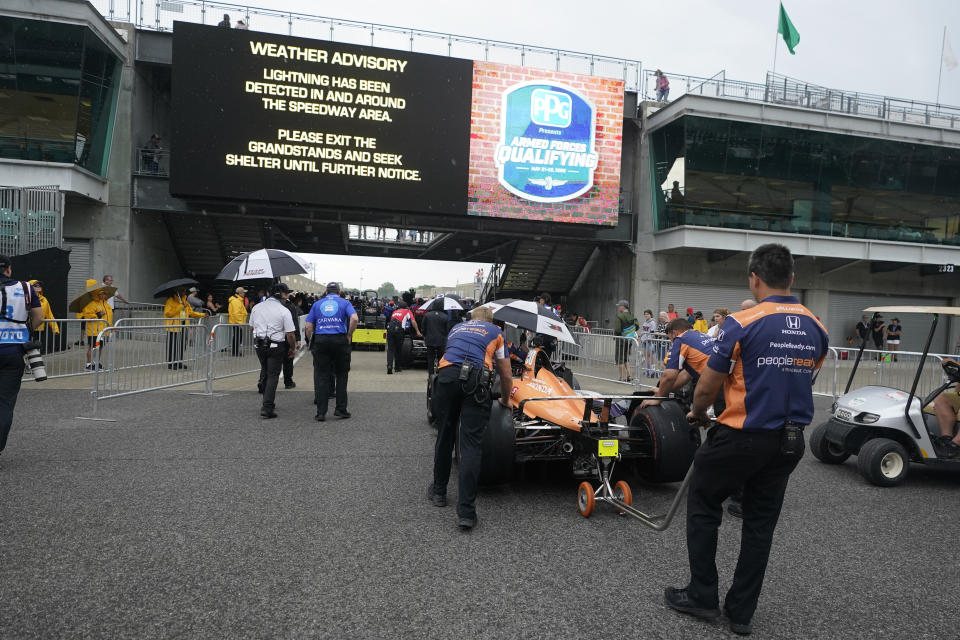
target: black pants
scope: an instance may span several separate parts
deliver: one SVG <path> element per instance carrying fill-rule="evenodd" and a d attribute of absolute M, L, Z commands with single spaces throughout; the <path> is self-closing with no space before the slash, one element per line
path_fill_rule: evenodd
<path fill-rule="evenodd" d="M 696 453 L 687 504 L 687 543 L 691 577 L 688 590 L 694 600 L 708 607 L 718 606 L 718 576 L 715 559 L 723 501 L 743 486 L 743 517 L 740 552 L 732 584 L 724 600 L 730 620 L 744 623 L 751 622 L 758 601 L 773 539 L 789 477 L 803 456 L 803 445 L 794 456 L 780 453 L 782 430 L 746 432 L 719 425 L 708 432 L 706 441 Z"/>
<path fill-rule="evenodd" d="M 185 340 L 185 334 L 181 331 L 168 331 L 167 336 L 167 360 L 168 368 L 172 368 L 176 364 L 182 364 Z"/>
<path fill-rule="evenodd" d="M 399 372 L 402 368 L 402 347 L 405 340 L 405 333 L 398 331 L 395 332 L 387 331 L 387 368 L 391 369 L 395 368 Z"/>
<path fill-rule="evenodd" d="M 294 357 L 290 356 L 285 356 L 282 366 L 282 370 L 285 386 L 288 386 L 293 383 Z"/>
<path fill-rule="evenodd" d="M 474 393 L 466 393 L 464 389 L 472 390 L 476 379 L 463 383 L 458 379 L 459 367 L 449 366 L 439 370 L 433 398 L 433 410 L 438 432 L 435 449 L 433 489 L 436 494 L 445 495 L 451 471 L 453 446 L 459 439 L 459 483 L 457 512 L 460 517 L 476 518 L 475 504 L 479 474 L 481 469 L 482 439 L 490 418 L 491 404 L 489 400 L 478 404 Z"/>
<path fill-rule="evenodd" d="M 336 380 L 336 399 L 335 410 L 340 411 L 346 411 L 348 399 L 347 394 L 348 373 L 350 368 L 351 356 L 351 346 L 346 334 L 320 334 L 314 336 L 312 347 L 314 362 L 315 397 L 317 415 L 326 415 L 329 403 L 329 393 L 332 375 Z"/>
<path fill-rule="evenodd" d="M 233 356 L 241 356 L 242 339 L 244 330 L 243 326 L 236 326 L 232 328 L 231 345 L 232 349 L 231 351 Z"/>
<path fill-rule="evenodd" d="M 25 366 L 22 353 L 0 355 L 0 452 L 5 448 L 8 435 L 12 425 L 14 410 L 20 388 Z"/>
<path fill-rule="evenodd" d="M 288 345 L 284 343 L 279 345 L 268 343 L 255 348 L 261 367 L 258 385 L 263 391 L 262 404 L 262 410 L 271 411 L 275 408 L 275 397 L 279 379 L 284 360 L 288 352 Z"/>
<path fill-rule="evenodd" d="M 435 371 L 438 364 L 445 350 L 442 345 L 434 347 L 426 346 L 427 368 L 428 373 Z"/>

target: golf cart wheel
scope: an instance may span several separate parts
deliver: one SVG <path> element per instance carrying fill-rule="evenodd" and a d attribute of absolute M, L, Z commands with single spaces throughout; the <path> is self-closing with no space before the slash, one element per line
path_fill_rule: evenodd
<path fill-rule="evenodd" d="M 638 409 L 634 414 L 630 422 L 630 427 L 644 429 L 650 442 L 650 458 L 638 461 L 635 468 L 640 476 L 646 480 L 659 483 L 678 482 L 683 479 L 693 461 L 694 455 L 700 444 L 700 436 L 699 429 L 689 424 L 679 402 L 665 401 L 659 405 Z"/>
<path fill-rule="evenodd" d="M 577 503 L 579 514 L 588 519 L 595 508 L 594 488 L 590 482 L 584 481 L 578 486 Z"/>
<path fill-rule="evenodd" d="M 614 486 L 614 496 L 622 502 L 629 506 L 632 506 L 633 502 L 632 490 L 627 482 L 623 480 L 619 480 Z M 626 513 L 622 510 L 618 510 L 619 515 Z"/>
<path fill-rule="evenodd" d="M 479 484 L 487 486 L 504 484 L 512 480 L 516 455 L 515 448 L 515 429 L 512 410 L 501 405 L 499 401 L 493 399 L 489 423 L 484 433 L 482 441 L 482 457 Z"/>
<path fill-rule="evenodd" d="M 814 456 L 820 461 L 827 464 L 841 464 L 849 458 L 850 454 L 840 447 L 828 441 L 826 435 L 829 423 L 822 423 L 815 428 L 810 435 L 809 442 L 810 448 Z"/>
<path fill-rule="evenodd" d="M 905 480 L 909 470 L 909 457 L 904 447 L 899 443 L 893 440 L 885 438 L 876 438 L 866 442 L 861 448 L 857 458 L 858 468 L 862 476 L 874 485 L 885 487 L 897 486 Z"/>

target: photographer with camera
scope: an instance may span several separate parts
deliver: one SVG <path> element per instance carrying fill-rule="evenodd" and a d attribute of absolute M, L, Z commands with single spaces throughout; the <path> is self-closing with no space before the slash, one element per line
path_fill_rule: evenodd
<path fill-rule="evenodd" d="M 459 459 L 458 526 L 467 532 L 476 525 L 475 503 L 481 466 L 482 440 L 491 415 L 492 388 L 495 373 L 499 373 L 500 403 L 507 407 L 512 385 L 511 370 L 502 332 L 493 322 L 493 314 L 488 307 L 477 307 L 471 311 L 470 320 L 456 325 L 449 333 L 445 352 L 439 363 L 436 388 L 433 397 L 433 410 L 438 430 L 434 464 L 434 478 L 428 489 L 428 499 L 437 507 L 446 506 L 446 490 L 450 475 L 452 452 L 455 440 L 459 439 Z"/>
<path fill-rule="evenodd" d="M 43 365 L 39 355 L 38 345 L 30 342 L 31 331 L 42 323 L 43 315 L 39 298 L 31 285 L 12 279 L 11 274 L 12 269 L 10 257 L 0 255 L 0 330 L 0 454 L 4 450 L 13 419 L 13 414 L 25 367 L 24 357 L 29 353 L 33 371 L 38 363 L 41 370 Z"/>

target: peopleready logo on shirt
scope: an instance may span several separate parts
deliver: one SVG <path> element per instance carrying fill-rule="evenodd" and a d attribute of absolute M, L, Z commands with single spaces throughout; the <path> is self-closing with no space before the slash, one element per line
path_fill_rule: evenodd
<path fill-rule="evenodd" d="M 572 88 L 559 84 L 530 81 L 514 85 L 502 92 L 501 139 L 494 155 L 500 184 L 514 195 L 526 200 L 548 203 L 570 200 L 584 194 L 592 187 L 599 156 L 595 148 L 596 109 L 588 99 Z"/>

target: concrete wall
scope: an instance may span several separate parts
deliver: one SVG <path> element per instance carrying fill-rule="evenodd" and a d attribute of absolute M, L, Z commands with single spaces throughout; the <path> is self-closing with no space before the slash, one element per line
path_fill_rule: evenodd
<path fill-rule="evenodd" d="M 564 304 L 564 312 L 575 312 L 583 316 L 588 320 L 596 320 L 600 328 L 612 328 L 618 299 L 628 299 L 632 304 L 631 309 L 637 309 L 640 302 L 632 299 L 631 292 L 635 256 L 627 248 L 608 245 L 596 250 L 584 269 L 583 274 L 573 287 Z"/>

